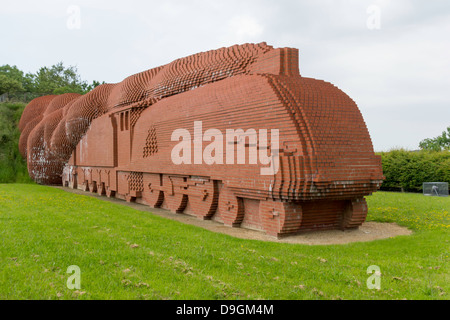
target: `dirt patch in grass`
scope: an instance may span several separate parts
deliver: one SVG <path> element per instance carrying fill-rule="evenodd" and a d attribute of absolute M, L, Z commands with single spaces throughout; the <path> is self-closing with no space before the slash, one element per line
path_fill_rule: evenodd
<path fill-rule="evenodd" d="M 100 196 L 95 193 L 86 192 L 81 190 L 64 187 L 54 187 L 66 191 L 82 195 L 91 196 L 103 200 L 131 207 L 138 210 L 152 213 L 162 217 L 178 221 L 187 224 L 193 225 L 215 232 L 226 234 L 237 238 L 286 243 L 314 245 L 321 245 L 344 244 L 355 242 L 364 242 L 395 237 L 401 235 L 409 235 L 413 232 L 405 227 L 400 226 L 394 223 L 366 222 L 357 229 L 341 231 L 342 230 L 329 230 L 309 232 L 305 232 L 300 234 L 284 237 L 280 239 L 267 235 L 261 231 L 242 228 L 236 228 L 225 226 L 218 222 L 210 220 L 200 220 L 195 217 L 184 214 L 176 214 L 164 209 L 153 208 L 137 203 L 129 203 L 119 199 Z"/>

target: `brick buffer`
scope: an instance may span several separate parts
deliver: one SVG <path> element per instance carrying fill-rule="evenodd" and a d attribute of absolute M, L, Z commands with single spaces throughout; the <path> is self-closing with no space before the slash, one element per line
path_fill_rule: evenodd
<path fill-rule="evenodd" d="M 293 48 L 274 48 L 264 43 L 238 45 L 200 53 L 176 60 L 168 64 L 133 75 L 116 84 L 102 84 L 85 95 L 69 94 L 36 98 L 27 105 L 19 124 L 21 132 L 19 147 L 21 153 L 27 160 L 30 177 L 40 184 L 60 184 L 126 200 L 196 216 L 201 219 L 212 219 L 230 226 L 258 229 L 277 237 L 306 230 L 356 228 L 366 220 L 367 207 L 364 197 L 377 190 L 383 179 L 380 158 L 375 155 L 366 125 L 354 101 L 331 83 L 300 76 L 298 65 L 298 50 Z M 193 164 L 174 164 L 170 153 L 178 142 L 170 139 L 175 129 L 186 129 L 194 138 L 194 122 L 202 122 L 202 130 L 216 129 L 225 134 L 227 129 L 279 130 L 279 171 L 272 175 L 260 175 L 260 169 L 265 165 L 249 163 L 249 154 L 264 147 L 259 140 L 253 146 L 248 139 L 234 144 L 245 143 L 246 164 L 238 164 L 236 151 L 234 164 Z M 202 151 L 211 142 L 202 141 Z M 227 147 L 224 139 L 223 151 Z"/>

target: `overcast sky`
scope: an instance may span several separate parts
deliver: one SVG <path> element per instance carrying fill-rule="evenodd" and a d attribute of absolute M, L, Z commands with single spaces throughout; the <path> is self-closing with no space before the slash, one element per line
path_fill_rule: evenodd
<path fill-rule="evenodd" d="M 171 62 L 175 59 L 203 51 L 249 42 L 266 42 L 275 47 L 294 47 L 300 50 L 300 75 L 330 81 L 347 93 L 358 105 L 366 122 L 376 151 L 384 151 L 398 146 L 414 150 L 422 139 L 439 135 L 450 123 L 450 1 L 365 0 L 251 1 L 239 0 L 217 1 L 213 0 L 183 1 L 114 1 L 110 0 L 94 1 L 42 1 L 0 0 L 0 65 L 11 64 L 26 72 L 36 72 L 41 66 L 50 66 L 60 61 L 77 67 L 82 79 L 105 81 L 109 83 L 119 82 L 129 75 Z"/>

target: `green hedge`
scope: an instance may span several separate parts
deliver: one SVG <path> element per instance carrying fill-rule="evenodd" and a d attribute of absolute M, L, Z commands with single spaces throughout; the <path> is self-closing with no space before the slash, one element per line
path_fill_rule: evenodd
<path fill-rule="evenodd" d="M 20 134 L 17 126 L 26 103 L 0 103 L 0 183 L 15 183 L 13 182 L 25 183 L 32 182 L 28 174 L 26 162 L 19 153 L 18 145 Z"/>
<path fill-rule="evenodd" d="M 403 150 L 394 150 L 389 152 L 382 152 L 378 153 L 382 158 L 383 171 L 385 178 L 381 188 L 384 190 L 398 190 L 414 192 L 422 192 L 423 182 L 450 182 L 450 152 L 446 151 L 437 152 L 423 151 L 415 152 Z"/>

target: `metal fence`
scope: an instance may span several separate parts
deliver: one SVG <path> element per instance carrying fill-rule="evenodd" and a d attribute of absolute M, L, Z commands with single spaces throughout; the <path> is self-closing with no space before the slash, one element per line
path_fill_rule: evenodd
<path fill-rule="evenodd" d="M 423 193 L 424 195 L 433 196 L 448 196 L 449 194 L 448 183 L 446 182 L 424 182 L 423 185 Z"/>
<path fill-rule="evenodd" d="M 8 95 L 9 94 L 5 93 L 1 95 L 0 96 L 0 103 L 3 102 L 9 101 L 8 100 Z"/>
<path fill-rule="evenodd" d="M 36 98 L 41 96 L 48 95 L 48 93 L 44 93 L 24 92 L 15 92 L 11 93 L 4 93 L 0 95 L 0 103 L 3 102 L 28 102 Z"/>

